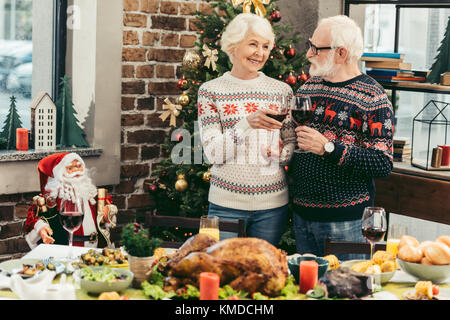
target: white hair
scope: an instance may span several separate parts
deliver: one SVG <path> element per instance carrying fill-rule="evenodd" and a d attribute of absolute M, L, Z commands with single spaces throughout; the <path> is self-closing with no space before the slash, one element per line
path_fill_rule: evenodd
<path fill-rule="evenodd" d="M 331 42 L 330 46 L 335 47 L 345 47 L 348 51 L 347 63 L 354 63 L 358 61 L 362 55 L 363 51 L 363 39 L 362 32 L 360 28 L 355 21 L 347 16 L 343 15 L 338 15 L 332 17 L 324 18 L 319 21 L 318 26 L 324 24 L 328 26 L 330 31 Z"/>
<path fill-rule="evenodd" d="M 272 49 L 275 39 L 275 35 L 270 22 L 266 19 L 252 13 L 241 13 L 234 18 L 226 27 L 222 35 L 220 45 L 221 43 L 221 48 L 229 57 L 231 62 L 233 62 L 231 52 L 250 32 L 260 36 L 269 41 L 269 48 Z"/>

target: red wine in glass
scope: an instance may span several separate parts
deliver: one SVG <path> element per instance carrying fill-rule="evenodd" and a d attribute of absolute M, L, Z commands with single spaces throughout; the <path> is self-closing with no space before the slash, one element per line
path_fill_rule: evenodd
<path fill-rule="evenodd" d="M 291 111 L 293 120 L 294 120 L 297 125 L 304 125 L 305 123 L 311 119 L 313 112 L 312 110 L 298 109 L 292 109 Z"/>
<path fill-rule="evenodd" d="M 63 228 L 69 232 L 69 259 L 73 259 L 72 253 L 73 239 L 73 233 L 80 228 L 83 220 L 83 207 L 81 202 L 77 198 L 75 201 L 65 200 L 61 201 L 59 218 Z"/>
<path fill-rule="evenodd" d="M 361 223 L 362 233 L 367 242 L 370 244 L 371 252 L 370 259 L 372 260 L 375 242 L 382 240 L 387 230 L 387 225 L 386 214 L 384 208 L 380 207 L 366 207 L 364 210 L 363 215 L 361 219 Z"/>
<path fill-rule="evenodd" d="M 283 122 L 285 119 L 287 115 L 287 113 L 285 114 L 269 114 L 268 112 L 267 116 L 280 122 Z"/>
<path fill-rule="evenodd" d="M 313 110 L 311 100 L 309 96 L 300 96 L 302 97 L 297 97 L 296 101 L 296 105 L 291 109 L 291 114 L 294 121 L 298 126 L 304 125 L 307 122 L 312 118 Z M 296 147 L 294 151 L 294 152 L 299 153 L 307 153 L 306 151 L 302 150 L 297 146 Z"/>
<path fill-rule="evenodd" d="M 60 214 L 60 220 L 65 230 L 69 232 L 73 232 L 77 230 L 81 225 L 83 220 L 83 215 L 79 212 L 70 212 L 66 211 L 66 212 Z"/>
<path fill-rule="evenodd" d="M 377 228 L 368 226 L 366 226 L 362 228 L 362 233 L 365 239 L 369 242 L 378 242 L 382 240 L 383 239 L 386 232 L 386 229 L 381 228 Z"/>

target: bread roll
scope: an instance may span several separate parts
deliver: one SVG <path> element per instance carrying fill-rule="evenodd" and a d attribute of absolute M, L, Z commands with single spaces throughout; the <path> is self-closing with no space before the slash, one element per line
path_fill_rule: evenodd
<path fill-rule="evenodd" d="M 429 246 L 429 245 L 433 243 L 433 241 L 426 240 L 428 241 L 424 241 L 417 247 L 420 249 L 424 252 L 425 248 Z"/>
<path fill-rule="evenodd" d="M 450 248 L 444 244 L 439 242 L 434 242 L 434 243 L 426 247 L 425 252 L 424 252 L 427 259 L 431 261 L 432 264 L 437 265 L 443 265 L 450 264 Z"/>
<path fill-rule="evenodd" d="M 423 251 L 420 249 L 414 246 L 410 245 L 404 245 L 399 249 L 398 254 L 398 258 L 405 261 L 409 262 L 413 262 L 416 263 L 421 261 L 423 257 Z"/>
<path fill-rule="evenodd" d="M 429 259 L 428 258 L 424 256 L 421 261 L 421 264 L 426 265 L 433 265 Z"/>
<path fill-rule="evenodd" d="M 400 251 L 400 248 L 406 245 L 409 245 L 414 247 L 418 247 L 419 245 L 419 244 L 418 240 L 411 236 L 405 235 L 401 237 L 400 240 L 398 247 Z"/>
<path fill-rule="evenodd" d="M 436 242 L 440 242 L 448 246 L 449 248 L 450 246 L 450 236 L 441 236 L 436 239 Z"/>

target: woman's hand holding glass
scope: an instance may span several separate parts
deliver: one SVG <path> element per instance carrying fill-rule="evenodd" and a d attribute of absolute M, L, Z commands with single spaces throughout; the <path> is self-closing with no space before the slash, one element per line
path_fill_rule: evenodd
<path fill-rule="evenodd" d="M 276 130 L 281 129 L 282 125 L 281 122 L 269 117 L 267 114 L 278 115 L 278 112 L 273 110 L 268 109 L 266 110 L 258 110 L 254 112 L 248 116 L 246 118 L 250 126 L 254 129 Z"/>

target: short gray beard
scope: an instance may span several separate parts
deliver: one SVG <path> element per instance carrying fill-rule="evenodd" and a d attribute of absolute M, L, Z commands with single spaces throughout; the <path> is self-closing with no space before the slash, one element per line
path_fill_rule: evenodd
<path fill-rule="evenodd" d="M 309 72 L 311 76 L 316 76 L 324 78 L 330 78 L 335 76 L 337 72 L 337 69 L 335 64 L 334 63 L 334 56 L 330 51 L 329 57 L 328 57 L 323 65 L 314 64 L 311 64 L 311 68 L 310 68 Z"/>

